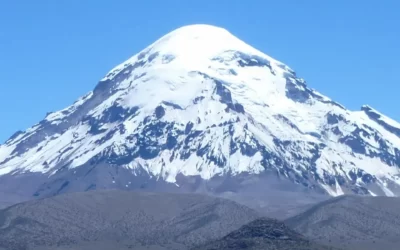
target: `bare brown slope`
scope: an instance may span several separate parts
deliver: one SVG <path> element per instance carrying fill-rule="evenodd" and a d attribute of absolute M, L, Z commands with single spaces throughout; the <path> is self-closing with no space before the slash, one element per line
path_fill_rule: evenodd
<path fill-rule="evenodd" d="M 0 248 L 11 249 L 55 249 L 55 245 L 62 249 L 89 249 L 100 242 L 120 247 L 122 249 L 143 246 L 174 246 L 183 249 L 221 237 L 258 217 L 258 213 L 246 207 L 228 200 L 193 194 L 179 194 L 130 192 L 110 190 L 79 193 L 74 193 L 18 204 L 0 211 Z"/>
<path fill-rule="evenodd" d="M 383 197 L 341 196 L 321 203 L 304 212 L 285 221 L 286 224 L 313 240 L 338 246 L 353 250 L 357 249 L 374 250 L 378 249 L 393 250 L 398 250 L 400 245 L 400 198 Z"/>

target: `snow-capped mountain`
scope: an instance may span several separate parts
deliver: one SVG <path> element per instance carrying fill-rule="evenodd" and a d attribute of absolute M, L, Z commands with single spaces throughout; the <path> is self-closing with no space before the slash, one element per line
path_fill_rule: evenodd
<path fill-rule="evenodd" d="M 307 86 L 305 81 L 297 76 L 292 69 L 243 42 L 224 29 L 206 25 L 190 25 L 173 31 L 110 71 L 93 90 L 67 108 L 47 115 L 44 120 L 25 131 L 16 133 L 0 147 L 0 180 L 3 184 L 2 190 L 13 188 L 17 190 L 22 186 L 36 196 L 73 190 L 87 190 L 102 187 L 138 188 L 144 185 L 181 187 L 199 181 L 228 178 L 233 179 L 237 176 L 256 176 L 269 172 L 302 187 L 335 196 L 345 193 L 392 196 L 400 194 L 400 124 L 368 106 L 363 106 L 360 111 L 351 111 Z"/>

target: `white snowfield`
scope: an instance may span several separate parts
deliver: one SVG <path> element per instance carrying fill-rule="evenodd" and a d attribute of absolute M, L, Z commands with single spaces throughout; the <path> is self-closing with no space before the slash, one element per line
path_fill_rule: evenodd
<path fill-rule="evenodd" d="M 310 178 L 302 179 L 309 183 L 316 183 L 332 196 L 353 192 L 352 187 L 365 187 L 371 195 L 379 194 L 394 196 L 400 182 L 399 176 L 400 152 L 400 124 L 370 108 L 380 118 L 374 119 L 364 111 L 351 111 L 306 86 L 305 81 L 297 77 L 292 69 L 243 42 L 224 29 L 207 25 L 190 25 L 173 31 L 110 71 L 100 82 L 96 89 L 65 109 L 48 115 L 45 120 L 12 138 L 0 147 L 0 175 L 39 172 L 53 176 L 60 167 L 77 168 L 85 164 L 98 155 L 114 157 L 124 156 L 138 152 L 138 145 L 145 143 L 130 135 L 141 136 L 153 144 L 143 146 L 151 154 L 156 147 L 166 143 L 168 136 L 175 136 L 176 144 L 170 148 L 163 148 L 152 158 L 139 155 L 120 165 L 131 170 L 143 169 L 153 176 L 175 184 L 177 174 L 198 175 L 205 179 L 220 175 L 245 173 L 261 174 L 265 169 L 277 168 L 284 175 L 297 174 L 300 179 L 306 172 Z M 161 128 L 161 133 L 153 136 L 144 121 L 150 116 L 152 122 L 163 122 L 172 126 Z M 136 110 L 131 113 L 122 113 L 115 119 L 109 118 L 108 110 L 116 107 L 122 110 Z M 232 149 L 232 144 L 256 149 L 251 153 Z M 96 125 L 100 132 L 91 132 L 93 126 L 87 118 L 97 121 Z M 162 106 L 161 114 L 155 119 L 155 110 Z M 179 133 L 173 131 L 185 131 L 189 123 L 191 128 L 189 133 Z M 237 109 L 227 109 L 227 105 L 234 105 Z M 271 155 L 276 156 L 285 163 L 280 163 Z M 81 117 L 72 123 L 72 117 Z M 99 93 L 103 86 L 106 91 Z"/>

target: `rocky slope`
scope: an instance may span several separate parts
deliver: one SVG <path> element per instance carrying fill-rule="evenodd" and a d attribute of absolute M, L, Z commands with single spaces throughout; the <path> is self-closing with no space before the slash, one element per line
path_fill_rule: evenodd
<path fill-rule="evenodd" d="M 281 222 L 274 220 L 263 218 L 251 222 L 232 232 L 223 238 L 209 243 L 196 249 L 201 250 L 222 250 L 235 249 L 264 250 L 335 250 L 336 248 L 324 246 L 311 241 L 286 226 Z"/>

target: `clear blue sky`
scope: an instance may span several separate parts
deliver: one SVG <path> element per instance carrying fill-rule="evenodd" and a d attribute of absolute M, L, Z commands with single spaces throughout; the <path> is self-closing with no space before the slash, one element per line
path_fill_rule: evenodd
<path fill-rule="evenodd" d="M 47 111 L 54 111 L 65 107 L 93 88 L 99 80 L 112 68 L 139 51 L 161 36 L 181 26 L 200 23 L 222 26 L 246 42 L 295 69 L 300 77 L 305 78 L 309 85 L 349 108 L 357 110 L 365 103 L 400 121 L 399 97 L 400 93 L 400 14 L 400 0 L 339 0 L 333 1 L 301 0 L 205 0 L 201 1 L 171 0 L 167 1 L 161 0 L 84 0 L 10 0 L 0 2 L 0 142 L 4 140 L 17 130 L 26 128 L 41 120 Z"/>

